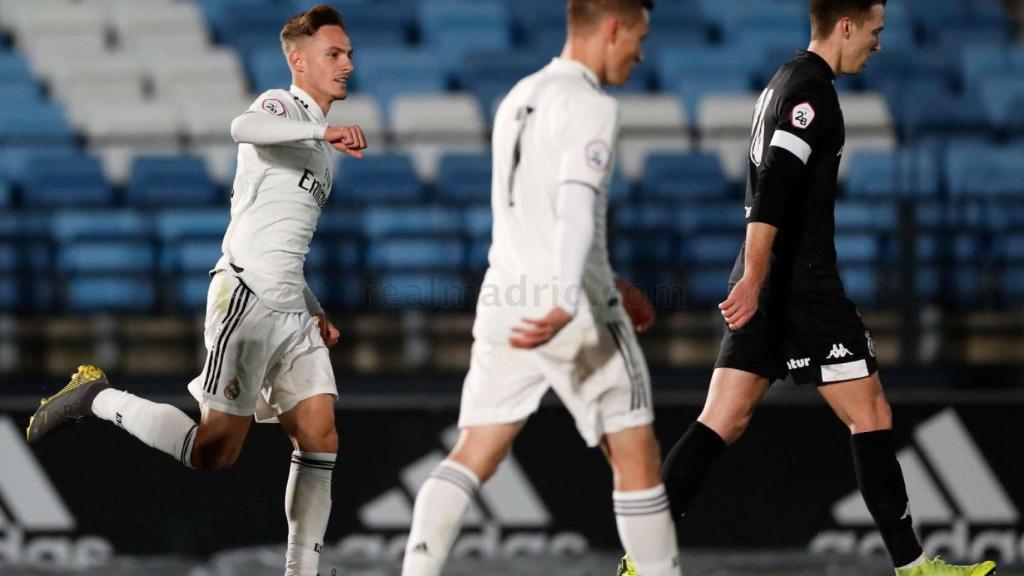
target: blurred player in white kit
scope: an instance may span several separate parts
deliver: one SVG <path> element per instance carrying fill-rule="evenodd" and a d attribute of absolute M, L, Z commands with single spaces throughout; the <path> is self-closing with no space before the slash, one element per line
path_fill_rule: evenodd
<path fill-rule="evenodd" d="M 642 41 L 648 30 L 653 0 L 568 0 L 568 39 L 562 55 L 538 72 L 518 82 L 496 112 L 492 142 L 493 163 L 492 208 L 494 220 L 488 270 L 478 300 L 470 368 L 464 383 L 459 424 L 461 435 L 455 448 L 425 482 L 418 493 L 402 576 L 438 576 L 476 492 L 494 473 L 548 388 L 555 391 L 574 418 L 585 443 L 603 448 L 614 474 L 614 507 L 621 541 L 642 576 L 672 576 L 680 574 L 675 531 L 659 474 L 660 454 L 652 429 L 653 416 L 648 371 L 608 259 L 605 223 L 618 123 L 617 101 L 602 91 L 602 84 L 624 85 L 642 54 Z"/>

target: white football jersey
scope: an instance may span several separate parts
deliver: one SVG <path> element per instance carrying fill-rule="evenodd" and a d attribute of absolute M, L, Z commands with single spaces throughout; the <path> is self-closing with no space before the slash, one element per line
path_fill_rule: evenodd
<path fill-rule="evenodd" d="M 251 288 L 266 307 L 281 312 L 302 312 L 308 309 L 303 295 L 307 284 L 302 270 L 322 208 L 331 192 L 333 161 L 331 147 L 321 140 L 311 139 L 272 145 L 239 144 L 236 175 L 233 185 L 231 201 L 231 219 L 222 243 L 223 257 L 218 261 L 216 269 L 233 271 Z M 265 92 L 252 104 L 247 113 L 266 114 L 326 126 L 326 118 L 316 102 L 300 88 L 292 86 L 290 91 L 278 89 Z"/>
<path fill-rule="evenodd" d="M 518 82 L 501 103 L 496 113 L 492 138 L 493 169 L 492 194 L 493 227 L 488 269 L 478 298 L 474 337 L 490 341 L 507 342 L 512 327 L 522 324 L 522 318 L 538 318 L 575 297 L 580 304 L 574 322 L 591 322 L 615 319 L 613 308 L 619 305 L 607 248 L 606 219 L 609 183 L 614 163 L 613 152 L 618 129 L 618 108 L 616 100 L 602 91 L 595 73 L 577 61 L 556 58 L 544 68 Z M 593 242 L 585 263 L 582 297 L 565 289 L 568 280 L 558 278 L 558 258 L 555 252 L 558 190 L 563 182 L 589 186 L 597 196 L 594 209 L 595 226 Z"/>

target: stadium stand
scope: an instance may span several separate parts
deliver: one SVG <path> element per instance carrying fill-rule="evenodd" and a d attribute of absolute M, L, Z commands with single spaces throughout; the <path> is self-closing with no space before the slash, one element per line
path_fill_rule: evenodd
<path fill-rule="evenodd" d="M 227 127 L 258 93 L 290 81 L 276 36 L 286 16 L 317 3 L 312 0 L 32 0 L 0 0 L 0 78 L 9 101 L 0 111 L 0 314 L 122 313 L 138 317 L 203 311 L 207 271 L 219 255 L 236 153 Z M 881 52 L 861 77 L 838 81 L 848 132 L 841 175 L 846 185 L 837 213 L 837 247 L 849 294 L 868 311 L 894 312 L 909 303 L 972 313 L 1024 304 L 1024 138 L 1023 51 L 1000 4 L 992 0 L 921 0 L 891 4 Z M 562 8 L 548 0 L 331 0 L 345 15 L 357 51 L 353 97 L 331 109 L 330 122 L 361 124 L 371 143 L 366 160 L 341 159 L 315 247 L 307 262 L 311 282 L 329 307 L 385 313 L 411 303 L 381 292 L 368 299 L 362 286 L 393 286 L 412 297 L 412 308 L 444 308 L 452 319 L 472 310 L 472 302 L 456 304 L 444 292 L 480 280 L 489 247 L 489 118 L 504 92 L 558 53 L 564 29 Z M 622 121 L 616 175 L 611 188 L 610 231 L 614 265 L 623 275 L 655 284 L 681 284 L 689 295 L 685 305 L 664 312 L 693 313 L 719 301 L 743 234 L 742 199 L 753 102 L 772 71 L 807 40 L 806 3 L 793 0 L 666 0 L 658 4 L 644 64 L 618 96 Z M 898 269 L 914 270 L 909 288 Z"/>

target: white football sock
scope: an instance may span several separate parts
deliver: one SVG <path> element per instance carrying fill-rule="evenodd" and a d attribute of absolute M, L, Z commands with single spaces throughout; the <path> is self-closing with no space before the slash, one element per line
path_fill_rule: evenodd
<path fill-rule="evenodd" d="M 332 504 L 331 493 L 332 476 L 337 454 L 295 451 L 292 455 L 292 463 L 286 490 L 285 507 L 289 530 L 286 555 L 285 576 L 317 576 L 319 569 L 319 561 Z"/>
<path fill-rule="evenodd" d="M 416 498 L 412 525 L 403 563 L 402 576 L 436 576 L 440 574 L 451 548 L 459 532 L 464 517 L 480 484 L 478 477 L 469 468 L 450 460 L 445 460 L 438 465 L 421 487 Z"/>
<path fill-rule="evenodd" d="M 645 490 L 623 492 L 617 491 L 613 492 L 613 502 L 619 536 L 625 550 L 640 576 L 681 576 L 675 527 L 671 517 L 668 498 L 663 485 Z"/>
<path fill-rule="evenodd" d="M 112 422 L 149 446 L 168 454 L 186 466 L 192 468 L 191 455 L 198 427 L 195 422 L 179 409 L 171 405 L 155 403 L 122 391 L 109 388 L 98 393 L 92 402 L 92 411 L 99 418 Z"/>

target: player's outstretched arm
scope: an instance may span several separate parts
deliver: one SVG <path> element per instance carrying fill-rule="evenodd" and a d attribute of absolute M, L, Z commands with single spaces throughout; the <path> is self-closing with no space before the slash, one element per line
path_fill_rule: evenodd
<path fill-rule="evenodd" d="M 316 139 L 323 140 L 326 129 L 323 125 L 295 120 L 284 117 L 274 116 L 259 112 L 249 111 L 240 115 L 233 120 L 231 126 L 231 134 L 234 142 L 257 145 L 270 145 Z"/>

